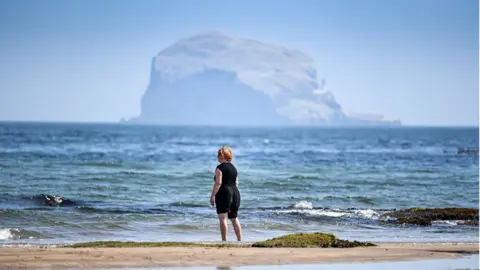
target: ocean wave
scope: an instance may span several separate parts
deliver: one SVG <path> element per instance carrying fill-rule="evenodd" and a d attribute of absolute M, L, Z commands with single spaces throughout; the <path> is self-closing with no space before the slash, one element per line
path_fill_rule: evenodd
<path fill-rule="evenodd" d="M 410 142 L 406 142 L 397 145 L 383 146 L 382 147 L 376 146 L 366 147 L 362 145 L 357 145 L 347 148 L 337 145 L 330 147 L 326 147 L 316 146 L 315 148 L 303 149 L 292 149 L 286 150 L 282 147 L 275 149 L 275 153 L 281 155 L 291 155 L 307 157 L 316 157 L 323 154 L 331 155 L 354 154 L 416 154 L 439 155 L 445 155 L 450 153 L 450 151 L 441 146 L 424 146 L 416 145 Z M 245 152 L 245 153 L 252 154 L 258 154 L 258 151 Z M 452 153 L 456 153 L 456 150 Z"/>
<path fill-rule="evenodd" d="M 432 221 L 432 226 L 460 226 L 464 225 L 469 226 L 467 225 L 472 225 L 476 226 L 477 225 L 475 221 L 473 220 L 436 220 Z"/>
<path fill-rule="evenodd" d="M 340 211 L 328 209 L 292 209 L 288 210 L 280 210 L 274 211 L 277 213 L 282 214 L 280 213 L 289 214 L 297 214 L 307 216 L 314 216 L 335 217 L 343 217 L 347 215 L 347 213 Z"/>
<path fill-rule="evenodd" d="M 54 146 L 45 146 L 45 144 L 30 144 L 26 146 L 16 147 L 0 148 L 0 158 L 35 158 L 75 160 L 79 160 L 87 162 L 93 162 L 92 165 L 103 166 L 107 167 L 111 166 L 107 160 L 113 159 L 115 163 L 132 157 L 141 158 L 146 156 L 160 157 L 166 155 L 188 154 L 191 155 L 210 155 L 217 150 L 217 145 L 208 143 L 188 142 L 179 142 L 167 143 L 149 148 L 143 149 L 131 149 L 131 145 L 122 144 L 120 149 L 114 145 L 106 144 L 97 148 L 93 148 L 87 145 L 80 147 L 66 143 L 68 147 L 62 145 Z M 406 143 L 387 147 L 372 146 L 367 148 L 362 145 L 356 145 L 347 148 L 342 145 L 333 145 L 329 147 L 316 146 L 312 149 L 310 144 L 308 149 L 289 149 L 283 145 L 273 145 L 271 140 L 267 139 L 258 143 L 258 147 L 236 147 L 236 155 L 240 157 L 271 157 L 272 154 L 279 157 L 295 157 L 312 158 L 317 159 L 324 156 L 335 156 L 347 154 L 384 154 L 403 155 L 416 154 L 448 156 L 457 154 L 457 148 L 445 148 L 445 146 L 421 146 L 410 143 Z M 265 145 L 270 146 L 265 150 Z"/>
<path fill-rule="evenodd" d="M 313 209 L 313 204 L 311 202 L 305 201 L 301 201 L 299 202 L 298 202 L 292 205 L 290 208 L 297 209 Z"/>
<path fill-rule="evenodd" d="M 316 216 L 335 217 L 333 218 L 340 217 L 357 218 L 366 219 L 377 220 L 380 215 L 377 211 L 370 209 L 349 210 L 335 209 L 294 209 L 290 210 L 282 210 L 277 212 L 289 213 L 302 214 L 309 216 Z"/>
<path fill-rule="evenodd" d="M 10 209 L 2 208 L 4 209 L 0 209 L 0 218 L 5 218 L 18 216 L 21 210 L 14 209 Z"/>
<path fill-rule="evenodd" d="M 338 218 L 340 217 L 357 218 L 374 220 L 378 220 L 381 214 L 389 210 L 358 209 L 351 208 L 347 209 L 318 208 L 313 207 L 313 203 L 306 201 L 301 201 L 292 205 L 285 209 L 272 209 L 272 211 L 277 214 L 291 214 L 300 215 L 314 217 L 325 217 Z"/>
<path fill-rule="evenodd" d="M 333 196 L 329 195 L 322 198 L 321 197 L 321 201 L 331 201 L 346 202 L 350 202 L 352 201 L 370 205 L 377 205 L 378 203 L 376 198 L 374 198 L 366 196 L 347 196 L 343 197 L 337 196 Z"/>
<path fill-rule="evenodd" d="M 37 151 L 33 151 L 25 150 L 26 151 L 18 150 L 2 150 L 4 151 L 0 151 L 0 159 L 19 159 L 23 160 L 40 159 L 68 159 L 68 155 L 65 154 L 52 152 L 48 150 Z"/>
<path fill-rule="evenodd" d="M 60 245 L 52 244 L 47 244 L 49 245 L 41 244 L 22 243 L 2 243 L 4 244 L 0 244 L 0 247 L 3 248 L 55 248 L 59 246 Z"/>
<path fill-rule="evenodd" d="M 124 214 L 135 213 L 136 211 L 129 210 L 125 209 L 117 208 L 99 208 L 91 206 L 77 206 L 79 207 L 75 207 L 75 210 L 86 213 L 109 214 Z"/>
<path fill-rule="evenodd" d="M 174 225 L 169 225 L 166 227 L 178 230 L 183 230 L 187 231 L 196 230 L 202 230 L 207 228 L 209 226 L 205 225 L 187 224 L 172 224 Z"/>
<path fill-rule="evenodd" d="M 86 213 L 105 214 L 162 214 L 177 214 L 182 212 L 173 210 L 160 208 L 160 207 L 130 207 L 123 206 L 113 207 L 104 207 L 84 206 L 80 206 L 75 208 L 78 211 Z"/>
<path fill-rule="evenodd" d="M 176 202 L 169 204 L 169 206 L 180 207 L 190 207 L 194 208 L 199 207 L 207 207 L 205 203 L 193 202 Z"/>
<path fill-rule="evenodd" d="M 10 240 L 31 239 L 37 239 L 48 238 L 47 236 L 42 234 L 38 232 L 27 230 L 19 228 L 4 228 L 0 229 L 0 240 Z"/>
<path fill-rule="evenodd" d="M 119 162 L 100 161 L 96 162 L 84 162 L 83 165 L 95 167 L 117 168 L 120 168 L 124 166 L 122 162 Z"/>

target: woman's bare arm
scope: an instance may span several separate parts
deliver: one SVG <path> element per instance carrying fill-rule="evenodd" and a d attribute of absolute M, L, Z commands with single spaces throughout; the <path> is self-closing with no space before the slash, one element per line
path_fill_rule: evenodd
<path fill-rule="evenodd" d="M 236 178 L 236 185 L 238 188 L 238 175 Z"/>

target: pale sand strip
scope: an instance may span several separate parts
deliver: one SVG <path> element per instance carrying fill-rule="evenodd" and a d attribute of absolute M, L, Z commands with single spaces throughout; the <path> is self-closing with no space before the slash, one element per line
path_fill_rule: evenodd
<path fill-rule="evenodd" d="M 145 266 L 225 266 L 314 263 L 380 262 L 385 261 L 397 261 L 448 258 L 454 258 L 463 253 L 479 253 L 479 243 L 457 244 L 444 244 L 424 243 L 420 244 L 406 243 L 379 243 L 377 247 L 337 248 L 215 248 L 193 247 L 122 248 L 0 248 L 0 269 L 31 269 L 48 268 L 46 269 L 72 267 L 79 268 Z"/>

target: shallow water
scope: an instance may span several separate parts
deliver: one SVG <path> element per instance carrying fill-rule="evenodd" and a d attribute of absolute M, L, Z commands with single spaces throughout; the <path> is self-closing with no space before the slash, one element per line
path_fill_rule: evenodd
<path fill-rule="evenodd" d="M 473 255 L 452 259 L 444 259 L 426 260 L 414 261 L 392 262 L 381 262 L 375 263 L 371 262 L 365 263 L 343 263 L 321 264 L 302 264 L 280 265 L 243 266 L 230 267 L 228 266 L 206 267 L 161 267 L 139 268 L 115 268 L 118 269 L 147 269 L 151 270 L 155 269 L 160 270 L 176 270 L 180 269 L 193 270 L 328 270 L 395 270 L 468 270 L 479 270 L 479 255 Z"/>
<path fill-rule="evenodd" d="M 143 126 L 76 124 L 0 123 L 0 244 L 36 244 L 67 243 L 97 240 L 172 241 L 217 241 L 219 236 L 215 210 L 208 205 L 216 160 L 216 149 L 225 144 L 233 148 L 239 175 L 242 198 L 240 218 L 244 228 L 244 240 L 253 241 L 288 233 L 318 231 L 334 233 L 341 238 L 374 241 L 478 241 L 478 227 L 465 225 L 455 221 L 437 223 L 430 227 L 396 226 L 380 215 L 394 209 L 410 207 L 478 207 L 478 155 L 456 155 L 457 148 L 478 148 L 478 129 L 472 128 L 230 128 Z M 38 194 L 56 194 L 72 201 L 60 208 L 44 205 Z M 230 224 L 230 240 L 234 234 Z"/>

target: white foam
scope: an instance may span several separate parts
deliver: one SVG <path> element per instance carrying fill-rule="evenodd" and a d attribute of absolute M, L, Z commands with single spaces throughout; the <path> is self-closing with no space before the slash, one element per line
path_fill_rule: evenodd
<path fill-rule="evenodd" d="M 369 219 L 378 219 L 380 215 L 379 213 L 373 210 L 369 209 L 348 210 L 334 209 L 313 209 L 312 203 L 306 201 L 302 201 L 297 203 L 292 206 L 293 209 L 283 210 L 276 211 L 279 213 L 291 213 L 304 214 L 314 216 L 340 217 L 353 217 Z"/>
<path fill-rule="evenodd" d="M 8 243 L 4 244 L 0 244 L 0 247 L 5 248 L 52 248 L 61 247 L 61 245 L 51 244 L 37 244 L 25 243 L 17 244 L 11 243 Z"/>
<path fill-rule="evenodd" d="M 295 203 L 293 206 L 294 209 L 311 209 L 313 208 L 313 204 L 311 202 L 305 201 L 302 201 Z"/>
<path fill-rule="evenodd" d="M 437 221 L 432 221 L 432 226 L 433 224 L 440 225 L 448 225 L 455 226 L 460 224 L 464 224 L 465 222 L 461 220 L 435 220 Z"/>
<path fill-rule="evenodd" d="M 344 216 L 347 214 L 343 212 L 331 211 L 332 210 L 315 209 L 292 209 L 290 210 L 281 210 L 277 212 L 282 213 L 297 213 L 310 215 L 315 216 L 319 216 L 338 217 Z"/>
<path fill-rule="evenodd" d="M 338 217 L 347 216 L 348 214 L 344 212 L 328 210 L 312 210 L 312 214 L 315 215 L 323 216 L 334 217 Z"/>
<path fill-rule="evenodd" d="M 36 245 L 30 244 L 4 244 L 0 245 L 0 247 L 5 248 L 26 248 L 37 247 Z"/>
<path fill-rule="evenodd" d="M 14 237 L 13 231 L 19 232 L 19 230 L 17 229 L 12 229 L 6 228 L 8 229 L 0 229 L 0 240 L 2 240 L 13 239 Z"/>
<path fill-rule="evenodd" d="M 354 210 L 353 213 L 354 213 L 358 216 L 369 219 L 378 219 L 379 215 L 379 213 L 373 210 L 369 209 L 365 209 L 363 210 Z"/>
<path fill-rule="evenodd" d="M 380 217 L 379 220 L 384 221 L 394 221 L 398 219 L 396 217 L 392 217 L 388 215 L 387 215 Z"/>

